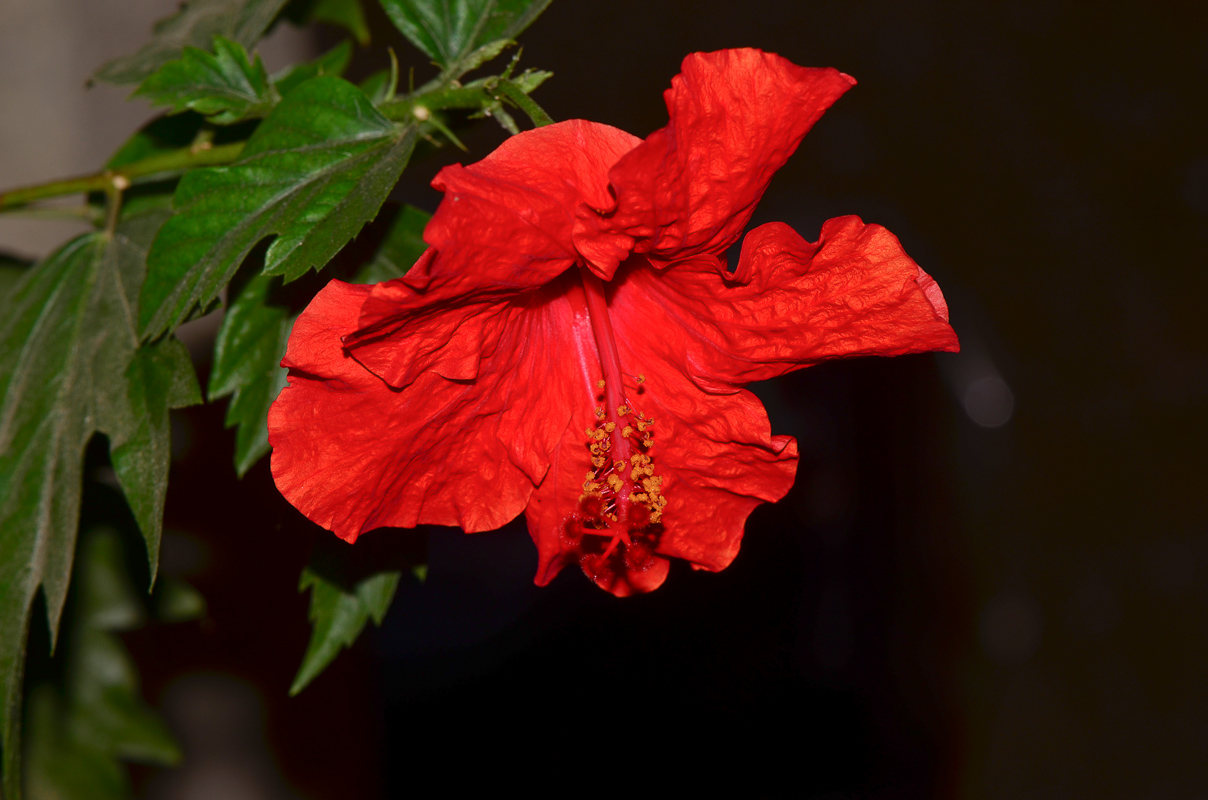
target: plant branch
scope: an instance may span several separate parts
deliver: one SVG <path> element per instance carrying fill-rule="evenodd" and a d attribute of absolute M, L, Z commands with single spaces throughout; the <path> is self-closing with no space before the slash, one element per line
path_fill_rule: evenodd
<path fill-rule="evenodd" d="M 195 167 L 230 163 L 237 158 L 245 143 L 238 142 L 219 146 L 195 146 L 156 155 L 126 164 L 116 169 L 107 170 L 91 175 L 60 180 L 11 190 L 0 194 L 0 212 L 24 206 L 34 202 L 60 196 L 101 191 L 107 192 L 116 186 L 120 188 L 148 180 L 169 178 Z"/>

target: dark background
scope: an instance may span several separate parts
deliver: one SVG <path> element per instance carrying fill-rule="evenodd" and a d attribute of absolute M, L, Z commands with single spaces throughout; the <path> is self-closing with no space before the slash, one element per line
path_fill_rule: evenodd
<path fill-rule="evenodd" d="M 667 122 L 661 95 L 687 52 L 756 45 L 803 65 L 837 67 L 861 82 L 824 117 L 770 187 L 752 223 L 782 220 L 814 239 L 824 218 L 853 213 L 889 227 L 946 292 L 962 354 L 835 362 L 756 387 L 778 432 L 798 436 L 803 457 L 792 494 L 752 514 L 739 558 L 722 574 L 694 573 L 680 564 L 653 595 L 616 601 L 570 569 L 544 590 L 531 586 L 536 554 L 521 523 L 475 537 L 445 530 L 370 535 L 428 537 L 428 582 L 406 578 L 382 629 L 370 632 L 295 700 L 285 695 L 306 643 L 306 602 L 295 583 L 317 533 L 275 494 L 264 462 L 240 483 L 229 468 L 234 434 L 221 432 L 222 404 L 181 414 L 163 567 L 189 577 L 210 602 L 207 621 L 131 635 L 149 697 L 166 708 L 186 747 L 180 771 L 139 777 L 149 797 L 191 797 L 222 762 L 250 774 L 246 797 L 405 797 L 425 787 L 641 796 L 664 790 L 807 798 L 1192 798 L 1208 790 L 1208 690 L 1204 685 L 1208 542 L 1204 412 L 1208 403 L 1208 278 L 1208 10 L 1189 4 L 1024 2 L 581 3 L 557 0 L 523 37 L 523 63 L 557 73 L 535 96 L 555 119 L 590 118 L 644 136 Z M 482 158 L 504 135 L 488 123 L 467 134 L 468 155 L 449 149 L 409 169 L 395 197 L 433 210 L 440 196 L 425 185 L 442 163 Z M 388 34 L 355 67 L 376 70 L 386 41 L 425 79 L 425 65 Z"/>

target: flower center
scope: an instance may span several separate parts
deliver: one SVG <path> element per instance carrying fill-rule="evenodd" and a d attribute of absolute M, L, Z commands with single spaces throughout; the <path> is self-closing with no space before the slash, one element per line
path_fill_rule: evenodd
<path fill-rule="evenodd" d="M 563 528 L 563 540 L 568 549 L 579 554 L 580 565 L 595 581 L 620 571 L 622 564 L 629 570 L 643 570 L 653 564 L 653 554 L 662 530 L 662 517 L 667 501 L 662 492 L 663 477 L 656 475 L 653 456 L 655 420 L 642 413 L 628 396 L 627 381 L 639 397 L 643 390 L 644 376 L 629 376 L 621 371 L 619 354 L 611 324 L 602 281 L 589 271 L 581 269 L 593 334 L 600 357 L 603 376 L 596 384 L 598 394 L 594 396 L 596 425 L 584 431 L 592 468 L 586 473 L 576 512 Z"/>

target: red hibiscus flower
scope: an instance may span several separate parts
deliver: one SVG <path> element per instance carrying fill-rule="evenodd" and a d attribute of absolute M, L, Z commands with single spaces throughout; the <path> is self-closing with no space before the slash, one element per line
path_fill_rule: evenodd
<path fill-rule="evenodd" d="M 476 165 L 446 167 L 433 182 L 446 196 L 424 233 L 430 247 L 406 277 L 371 287 L 332 281 L 297 320 L 283 364 L 291 374 L 269 417 L 273 473 L 281 492 L 307 516 L 349 542 L 373 527 L 442 524 L 477 532 L 499 527 L 523 512 L 538 550 L 537 584 L 545 585 L 568 563 L 577 562 L 598 585 L 619 596 L 653 590 L 665 579 L 672 556 L 715 572 L 735 559 L 749 512 L 787 493 L 799 459 L 794 438 L 772 435 L 765 410 L 744 385 L 832 358 L 958 349 L 941 292 L 885 229 L 850 217 L 829 220 L 813 244 L 779 222 L 762 225 L 746 235 L 735 270 L 728 270 L 723 253 L 739 238 L 770 179 L 816 120 L 855 81 L 832 69 L 807 69 L 754 49 L 689 55 L 666 95 L 670 124 L 643 140 L 606 125 L 574 120 L 518 134 Z"/>

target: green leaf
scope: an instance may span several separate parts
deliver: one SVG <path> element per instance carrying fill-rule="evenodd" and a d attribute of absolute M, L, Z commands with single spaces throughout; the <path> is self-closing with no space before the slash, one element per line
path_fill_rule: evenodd
<path fill-rule="evenodd" d="M 415 144 L 416 126 L 396 126 L 380 114 L 362 92 L 341 78 L 325 75 L 311 79 L 290 92 L 258 127 L 235 165 L 192 170 L 182 178 L 173 199 L 178 213 L 166 222 L 156 238 L 149 257 L 149 275 L 141 296 L 140 319 L 145 336 L 153 338 L 180 324 L 195 307 L 211 304 L 255 245 L 268 236 L 279 234 L 266 253 L 264 273 L 292 280 L 312 268 L 321 268 L 375 215 L 404 168 Z"/>
<path fill-rule="evenodd" d="M 376 253 L 352 278 L 353 283 L 377 283 L 403 277 L 428 246 L 421 236 L 432 215 L 411 205 L 404 205 L 392 220 L 384 238 Z"/>
<path fill-rule="evenodd" d="M 82 535 L 75 570 L 71 607 L 64 621 L 65 636 L 48 679 L 34 682 L 29 702 L 26 783 L 29 796 L 89 800 L 105 798 L 124 800 L 130 796 L 129 780 L 118 759 L 169 765 L 179 762 L 180 752 L 161 719 L 141 699 L 137 672 L 121 641 L 111 631 L 138 627 L 146 615 L 127 573 L 120 532 L 110 528 L 99 528 Z"/>
<path fill-rule="evenodd" d="M 216 36 L 222 36 L 250 50 L 258 42 L 284 4 L 286 0 L 187 0 L 176 14 L 155 24 L 152 39 L 134 54 L 108 62 L 98 70 L 93 79 L 120 85 L 140 83 L 168 62 L 181 57 L 186 46 L 209 50 Z"/>
<path fill-rule="evenodd" d="M 378 572 L 347 587 L 307 566 L 301 575 L 299 591 L 312 590 L 309 617 L 314 627 L 303 661 L 290 689 L 290 695 L 296 695 L 326 668 L 342 649 L 353 644 L 370 618 L 380 626 L 402 576 L 400 571 Z"/>
<path fill-rule="evenodd" d="M 321 535 L 300 578 L 299 591 L 311 590 L 310 618 L 314 626 L 311 639 L 290 693 L 297 694 L 326 668 L 341 650 L 354 642 L 370 618 L 379 626 L 389 607 L 403 571 L 412 571 L 426 560 L 426 539 L 409 531 L 383 531 L 361 537 L 355 546 L 350 546 L 330 535 Z"/>
<path fill-rule="evenodd" d="M 6 254 L 0 253 L 0 297 L 7 296 L 11 290 L 30 268 L 30 263 L 17 257 Z"/>
<path fill-rule="evenodd" d="M 280 366 L 295 316 L 283 307 L 269 304 L 270 292 L 281 283 L 279 278 L 259 275 L 248 281 L 226 312 L 215 344 L 215 358 L 207 393 L 210 401 L 232 394 L 225 418 L 226 427 L 237 426 L 235 459 L 237 472 L 241 478 L 269 449 L 267 434 L 267 413 L 270 405 L 286 384 L 287 371 Z"/>
<path fill-rule="evenodd" d="M 271 77 L 278 92 L 283 96 L 304 82 L 320 75 L 332 75 L 341 76 L 347 68 L 351 59 L 351 46 L 348 41 L 344 41 L 313 61 L 292 66 Z"/>
<path fill-rule="evenodd" d="M 282 15 L 296 24 L 301 25 L 314 21 L 342 27 L 353 35 L 362 48 L 370 43 L 370 32 L 360 0 L 290 0 Z"/>
<path fill-rule="evenodd" d="M 218 35 L 213 42 L 214 54 L 192 47 L 184 48 L 182 57 L 168 62 L 142 82 L 134 94 L 148 99 L 153 105 L 167 106 L 175 113 L 193 110 L 205 116 L 211 123 L 226 125 L 247 119 L 264 117 L 280 99 L 258 55 L 251 61 L 241 44 Z"/>
<path fill-rule="evenodd" d="M 116 472 L 142 530 L 153 571 L 159 541 L 168 447 L 167 410 L 200 398 L 191 365 L 173 340 L 139 349 L 134 307 L 146 269 L 146 239 L 168 213 L 151 202 L 119 223 L 115 234 L 93 233 L 80 236 L 28 271 L 0 301 L 0 550 L 0 726 L 5 791 L 15 797 L 19 704 L 25 638 L 34 595 L 41 587 L 53 641 L 69 585 L 79 509 L 84 449 L 95 432 L 107 433 Z"/>
<path fill-rule="evenodd" d="M 187 621 L 204 617 L 206 610 L 206 604 L 203 596 L 195 588 L 181 580 L 166 575 L 157 583 L 152 599 L 155 617 L 158 621 L 168 623 Z"/>
<path fill-rule="evenodd" d="M 495 56 L 549 6 L 550 0 L 381 0 L 383 7 L 393 23 L 409 40 L 455 78 Z"/>

